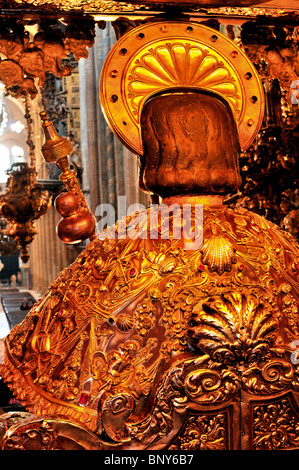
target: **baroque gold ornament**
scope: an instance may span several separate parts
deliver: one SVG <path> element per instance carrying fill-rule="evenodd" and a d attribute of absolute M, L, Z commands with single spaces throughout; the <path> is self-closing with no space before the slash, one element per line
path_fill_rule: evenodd
<path fill-rule="evenodd" d="M 247 148 L 256 136 L 262 122 L 264 101 L 262 88 L 255 68 L 240 48 L 232 41 L 217 31 L 194 22 L 167 21 L 143 25 L 133 29 L 119 40 L 109 53 L 104 65 L 101 78 L 101 103 L 110 126 L 126 146 L 135 153 L 142 154 L 143 150 L 140 129 L 140 121 L 141 111 L 146 100 L 151 96 L 157 93 L 178 88 L 209 90 L 223 97 L 230 105 L 238 127 L 240 143 L 243 150 Z"/>
<path fill-rule="evenodd" d="M 211 14 L 228 15 L 238 15 L 244 17 L 255 17 L 261 15 L 278 16 L 292 14 L 296 13 L 297 5 L 295 0 L 291 0 L 287 3 L 283 0 L 272 0 L 269 8 L 268 2 L 263 0 L 186 0 L 182 2 L 178 0 L 143 0 L 134 0 L 131 2 L 119 2 L 112 0 L 95 0 L 91 2 L 88 0 L 1 0 L 0 4 L 3 9 L 24 10 L 28 11 L 32 10 L 40 12 L 53 13 L 71 13 L 73 12 L 98 15 L 104 14 L 113 16 L 125 13 L 134 16 L 138 13 L 145 16 L 155 14 L 159 11 L 163 11 L 174 6 L 188 12 L 198 12 Z"/>
<path fill-rule="evenodd" d="M 13 329 L 2 344 L 3 356 L 0 374 L 32 415 L 8 427 L 9 417 L 3 417 L 2 449 L 32 448 L 44 450 L 70 448 L 113 450 L 153 450 L 298 449 L 299 379 L 297 362 L 293 355 L 299 334 L 298 309 L 299 283 L 299 248 L 291 236 L 260 216 L 241 208 L 233 209 L 223 204 L 224 196 L 240 185 L 238 162 L 238 131 L 230 101 L 210 90 L 187 90 L 183 87 L 150 96 L 141 110 L 140 125 L 143 147 L 140 163 L 140 187 L 159 198 L 161 204 L 128 216 L 93 239 L 73 264 L 66 268 L 50 286 L 44 297 L 32 308 L 24 321 Z M 61 210 L 66 216 L 68 212 L 68 203 Z"/>

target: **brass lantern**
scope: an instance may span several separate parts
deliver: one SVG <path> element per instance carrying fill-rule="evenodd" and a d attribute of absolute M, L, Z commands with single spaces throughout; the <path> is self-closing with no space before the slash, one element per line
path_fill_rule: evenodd
<path fill-rule="evenodd" d="M 36 172 L 35 168 L 31 167 L 26 163 L 18 163 L 12 165 L 11 169 L 7 171 L 9 178 L 7 184 L 8 188 L 6 193 L 0 197 L 0 210 L 2 215 L 9 223 L 4 233 L 9 236 L 13 237 L 15 241 L 19 246 L 21 251 L 21 258 L 23 262 L 27 262 L 29 258 L 28 250 L 28 246 L 32 241 L 37 231 L 34 225 L 34 221 L 39 218 L 47 212 L 51 204 L 52 197 L 42 187 L 36 180 Z"/>

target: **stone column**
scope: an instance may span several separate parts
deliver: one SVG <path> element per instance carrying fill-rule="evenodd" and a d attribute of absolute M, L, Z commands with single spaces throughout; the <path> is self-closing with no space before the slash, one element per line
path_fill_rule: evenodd
<path fill-rule="evenodd" d="M 82 191 L 86 199 L 89 206 L 90 206 L 90 195 L 89 180 L 90 176 L 89 163 L 88 140 L 87 123 L 87 102 L 86 97 L 87 93 L 86 86 L 86 59 L 80 59 L 78 64 L 79 70 L 79 77 L 80 99 L 80 139 L 81 157 L 83 170 L 82 181 Z"/>
<path fill-rule="evenodd" d="M 89 173 L 90 209 L 93 214 L 97 206 L 100 202 L 99 178 L 98 141 L 97 112 L 96 108 L 100 105 L 96 99 L 97 95 L 97 85 L 95 74 L 95 70 L 94 47 L 90 52 L 89 57 L 86 62 L 86 99 L 87 119 L 86 123 L 87 129 L 88 151 L 88 161 Z"/>

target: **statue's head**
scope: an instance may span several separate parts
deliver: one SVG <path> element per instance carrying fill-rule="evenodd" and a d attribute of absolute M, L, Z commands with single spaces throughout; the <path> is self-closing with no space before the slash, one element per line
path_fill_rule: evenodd
<path fill-rule="evenodd" d="M 238 157 L 240 149 L 237 128 L 233 115 L 229 106 L 220 96 L 209 92 L 201 91 L 180 91 L 172 93 L 156 95 L 147 101 L 144 106 L 141 117 L 141 130 L 144 149 L 144 153 L 141 157 L 140 178 L 140 188 L 163 197 L 185 194 L 191 195 L 204 194 L 225 194 L 236 190 L 241 182 L 238 167 Z"/>

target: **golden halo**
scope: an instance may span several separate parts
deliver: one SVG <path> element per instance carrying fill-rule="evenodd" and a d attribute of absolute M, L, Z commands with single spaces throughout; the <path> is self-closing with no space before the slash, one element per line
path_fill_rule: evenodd
<path fill-rule="evenodd" d="M 236 121 L 242 150 L 247 149 L 258 133 L 263 118 L 264 106 L 264 95 L 259 77 L 253 65 L 245 54 L 235 43 L 219 32 L 197 23 L 191 22 L 168 21 L 147 24 L 135 28 L 123 36 L 112 48 L 106 59 L 102 70 L 100 88 L 101 105 L 108 124 L 126 147 L 136 154 L 143 154 L 140 124 L 140 117 L 144 103 L 150 96 L 167 90 L 183 88 L 208 90 L 219 95 L 229 103 Z"/>

